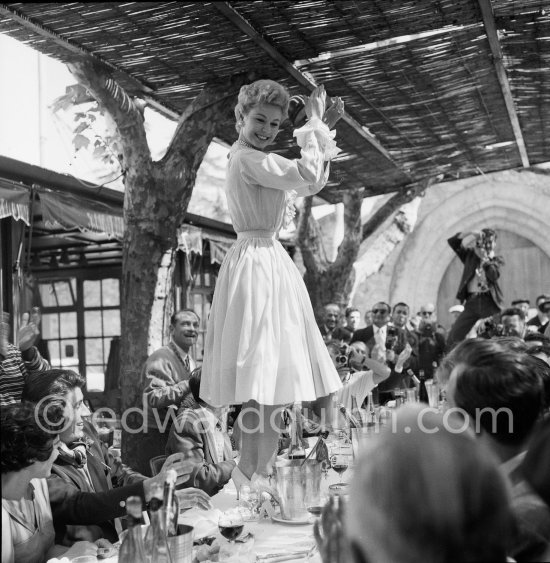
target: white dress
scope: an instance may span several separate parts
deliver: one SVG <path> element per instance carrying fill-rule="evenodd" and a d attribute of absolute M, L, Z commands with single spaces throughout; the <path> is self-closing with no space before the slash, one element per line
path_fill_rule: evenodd
<path fill-rule="evenodd" d="M 337 150 L 332 139 L 334 135 L 320 119 L 314 118 L 294 133 L 301 148 L 301 159 L 294 160 L 248 148 L 237 142 L 231 147 L 226 184 L 226 196 L 237 240 L 227 253 L 220 269 L 208 322 L 200 391 L 200 397 L 212 406 L 239 404 L 252 400 L 265 405 L 276 405 L 312 400 L 336 391 L 341 387 L 341 382 L 318 328 L 306 287 L 296 266 L 276 237 L 283 223 L 289 193 L 294 190 L 297 195 L 313 195 L 323 188 L 328 178 L 329 165 L 324 164 Z"/>

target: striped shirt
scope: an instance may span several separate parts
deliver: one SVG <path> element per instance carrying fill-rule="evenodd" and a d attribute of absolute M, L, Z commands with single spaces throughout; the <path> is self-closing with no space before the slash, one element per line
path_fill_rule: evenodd
<path fill-rule="evenodd" d="M 7 355 L 0 361 L 0 406 L 4 406 L 10 404 L 20 402 L 22 393 L 26 378 L 29 373 L 35 373 L 44 371 L 50 369 L 49 363 L 43 358 L 35 347 L 32 348 L 32 359 L 24 362 L 20 349 L 12 344 L 8 344 L 7 349 Z"/>

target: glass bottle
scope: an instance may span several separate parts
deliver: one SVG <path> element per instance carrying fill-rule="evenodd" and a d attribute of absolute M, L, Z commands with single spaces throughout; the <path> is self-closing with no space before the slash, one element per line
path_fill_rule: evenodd
<path fill-rule="evenodd" d="M 127 532 L 121 545 L 118 556 L 118 563 L 147 563 L 141 527 L 142 503 L 141 499 L 136 496 L 130 496 L 126 502 L 126 507 L 128 527 Z"/>
<path fill-rule="evenodd" d="M 367 421 L 366 426 L 372 431 L 376 426 L 377 419 L 376 418 L 376 412 L 374 407 L 374 403 L 373 396 L 372 392 L 369 392 L 367 402 Z"/>
<path fill-rule="evenodd" d="M 351 414 L 356 422 L 357 427 L 363 427 L 364 425 L 363 415 L 362 411 L 359 407 L 355 395 L 352 395 L 351 400 Z"/>
<path fill-rule="evenodd" d="M 175 493 L 175 487 L 177 478 L 177 474 L 175 470 L 171 469 L 166 472 L 166 478 L 164 486 L 164 490 L 163 511 L 165 515 L 165 525 L 166 535 L 169 537 L 177 535 L 178 520 L 179 514 L 179 504 L 177 496 Z"/>
<path fill-rule="evenodd" d="M 145 537 L 145 552 L 147 557 L 147 561 L 151 563 L 173 563 L 167 540 L 165 525 L 165 514 L 163 509 L 163 487 L 159 484 L 155 484 L 152 489 L 152 497 L 149 503 L 149 511 L 151 523 Z"/>
<path fill-rule="evenodd" d="M 420 382 L 419 387 L 418 398 L 419 402 L 423 402 L 429 404 L 429 399 L 426 387 L 426 378 L 424 372 L 424 370 L 420 370 L 419 373 L 419 378 Z"/>

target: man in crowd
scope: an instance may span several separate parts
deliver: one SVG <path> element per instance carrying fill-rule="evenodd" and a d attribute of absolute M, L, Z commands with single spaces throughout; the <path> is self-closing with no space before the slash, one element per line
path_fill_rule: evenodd
<path fill-rule="evenodd" d="M 373 319 L 373 325 L 357 330 L 352 337 L 352 342 L 361 341 L 366 344 L 369 357 L 376 361 L 387 365 L 392 371 L 391 376 L 378 386 L 378 401 L 382 403 L 392 398 L 391 390 L 406 384 L 403 379 L 413 349 L 408 343 L 404 330 L 389 324 L 391 311 L 390 305 L 384 302 L 378 302 L 372 307 Z"/>
<path fill-rule="evenodd" d="M 537 314 L 531 319 L 527 323 L 528 330 L 539 331 L 542 335 L 549 326 L 550 312 L 550 295 L 544 294 L 538 296 L 536 300 Z"/>
<path fill-rule="evenodd" d="M 394 326 L 404 331 L 405 337 L 412 349 L 411 358 L 406 366 L 414 371 L 418 368 L 418 338 L 413 328 L 411 329 L 409 321 L 410 308 L 406 303 L 400 302 L 393 306 L 391 321 Z"/>
<path fill-rule="evenodd" d="M 550 544 L 550 509 L 525 480 L 519 470 L 537 422 L 544 408 L 543 385 L 537 373 L 536 360 L 527 354 L 514 352 L 506 349 L 497 341 L 477 339 L 463 341 L 452 353 L 454 364 L 447 386 L 446 395 L 450 406 L 459 408 L 466 412 L 479 441 L 492 451 L 500 461 L 502 473 L 509 479 L 512 495 L 512 506 L 518 525 L 517 535 L 512 538 L 512 551 L 510 555 L 519 563 L 526 561 L 539 561 Z"/>
<path fill-rule="evenodd" d="M 334 341 L 343 341 L 349 343 L 351 336 L 351 332 L 347 329 L 339 325 L 341 314 L 340 308 L 337 304 L 331 303 L 324 306 L 324 311 L 323 322 L 319 326 L 324 341 L 327 343 Z"/>
<path fill-rule="evenodd" d="M 146 415 L 147 434 L 143 436 L 143 446 L 148 453 L 149 457 L 164 455 L 170 427 L 177 414 L 177 410 L 185 396 L 189 391 L 188 379 L 196 366 L 195 362 L 191 356 L 191 349 L 197 341 L 200 321 L 198 316 L 193 310 L 183 309 L 172 315 L 170 326 L 171 339 L 168 345 L 162 347 L 155 351 L 147 358 L 142 373 L 142 384 L 144 388 L 144 406 L 147 410 Z M 150 475 L 149 464 L 145 464 L 140 467 L 135 467 L 143 474 Z"/>
<path fill-rule="evenodd" d="M 435 313 L 435 306 L 431 303 L 422 306 L 420 311 L 421 319 L 416 335 L 418 340 L 418 366 L 419 370 L 423 370 L 427 379 L 433 378 L 434 374 L 434 367 L 440 363 L 445 351 L 445 332 L 444 328 L 437 324 Z"/>
<path fill-rule="evenodd" d="M 358 309 L 352 307 L 348 307 L 345 313 L 346 323 L 345 328 L 351 332 L 352 334 L 358 329 L 361 317 Z"/>
<path fill-rule="evenodd" d="M 449 312 L 451 319 L 451 324 L 449 328 L 449 332 L 452 327 L 456 321 L 456 320 L 464 310 L 464 306 L 459 304 L 455 304 L 449 308 Z"/>
<path fill-rule="evenodd" d="M 500 312 L 502 305 L 502 292 L 499 285 L 500 269 L 503 264 L 502 258 L 495 256 L 496 234 L 494 230 L 486 228 L 479 232 L 459 233 L 448 239 L 448 243 L 464 265 L 463 271 L 456 298 L 464 302 L 464 310 L 457 319 L 448 336 L 447 346 L 450 350 L 454 345 L 464 339 L 470 330 L 478 320 L 492 316 Z"/>
<path fill-rule="evenodd" d="M 504 336 L 515 336 L 523 339 L 526 333 L 524 310 L 517 308 L 509 308 L 502 312 L 501 317 L 502 330 Z"/>
<path fill-rule="evenodd" d="M 530 301 L 528 299 L 518 298 L 520 299 L 516 299 L 511 302 L 511 308 L 518 308 L 522 310 L 524 315 L 525 320 L 527 320 L 529 316 L 530 305 Z"/>
<path fill-rule="evenodd" d="M 30 373 L 39 373 L 50 368 L 48 363 L 40 354 L 34 345 L 39 337 L 39 329 L 41 318 L 38 310 L 33 310 L 32 317 L 27 313 L 23 314 L 17 340 L 18 346 L 8 343 L 9 327 L 6 314 L 2 313 L 5 318 L 0 321 L 0 406 L 20 401 L 22 392 L 26 379 Z"/>

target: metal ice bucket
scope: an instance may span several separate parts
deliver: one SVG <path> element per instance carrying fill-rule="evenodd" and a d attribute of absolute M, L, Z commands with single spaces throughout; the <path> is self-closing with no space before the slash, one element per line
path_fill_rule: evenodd
<path fill-rule="evenodd" d="M 276 486 L 280 498 L 281 518 L 285 520 L 304 520 L 309 516 L 307 506 L 318 506 L 320 503 L 321 463 L 313 459 L 304 461 L 303 459 L 293 460 L 284 459 L 276 461 L 275 468 Z"/>

